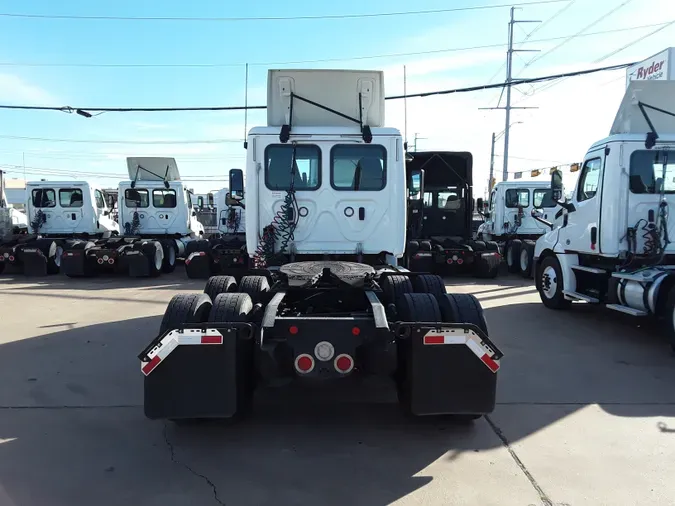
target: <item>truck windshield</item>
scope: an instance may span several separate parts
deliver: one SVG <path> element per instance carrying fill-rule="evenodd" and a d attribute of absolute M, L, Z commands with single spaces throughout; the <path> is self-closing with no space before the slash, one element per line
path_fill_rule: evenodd
<path fill-rule="evenodd" d="M 321 161 L 321 149 L 315 145 L 298 145 L 295 149 L 295 165 L 291 167 L 293 156 L 293 146 L 288 144 L 276 144 L 267 146 L 265 150 L 265 178 L 266 186 L 271 190 L 290 190 L 291 178 L 291 172 L 293 168 L 293 181 L 294 189 L 298 190 L 309 191 L 318 189 L 320 185 Z"/>
<path fill-rule="evenodd" d="M 658 150 L 639 150 L 632 152 L 630 160 L 630 189 L 632 193 L 639 194 L 659 194 L 663 189 L 664 193 L 671 194 L 675 193 L 675 150 Z M 664 162 L 665 164 L 665 175 L 664 172 Z"/>

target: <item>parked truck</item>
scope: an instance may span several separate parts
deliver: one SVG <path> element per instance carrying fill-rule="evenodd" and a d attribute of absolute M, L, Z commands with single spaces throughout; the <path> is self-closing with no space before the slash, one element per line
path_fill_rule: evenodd
<path fill-rule="evenodd" d="M 516 180 L 496 183 L 490 194 L 487 210 L 483 211 L 485 221 L 479 227 L 476 234 L 477 241 L 495 241 L 503 252 L 508 271 L 530 279 L 533 275 L 533 259 L 536 240 L 549 229 L 532 216 L 532 209 L 541 209 L 544 220 L 553 219 L 556 204 L 551 198 L 550 182 L 546 181 L 522 181 Z M 483 199 L 478 199 L 477 206 L 480 211 L 483 207 Z"/>
<path fill-rule="evenodd" d="M 554 309 L 567 309 L 576 301 L 602 305 L 611 310 L 637 317 L 657 317 L 675 350 L 675 246 L 671 240 L 675 235 L 675 221 L 669 213 L 675 189 L 675 81 L 648 81 L 632 81 L 628 86 L 608 136 L 594 143 L 587 152 L 571 199 L 564 198 L 561 172 L 554 172 L 551 183 L 552 197 L 559 207 L 554 223 L 543 218 L 540 212 L 534 213 L 550 230 L 537 240 L 534 258 L 536 287 L 545 306 Z"/>
<path fill-rule="evenodd" d="M 215 230 L 208 238 L 199 240 L 188 245 L 186 252 L 185 269 L 188 277 L 208 279 L 211 275 L 231 275 L 238 279 L 247 272 L 249 265 L 249 256 L 246 249 L 245 226 L 245 204 L 242 199 L 234 198 L 227 187 L 215 193 L 214 204 L 212 210 L 215 226 Z M 230 180 L 235 179 L 241 171 L 236 171 L 230 173 Z"/>
<path fill-rule="evenodd" d="M 497 276 L 501 259 L 497 243 L 473 240 L 473 222 L 474 200 L 472 196 L 472 154 L 467 152 L 448 152 L 433 151 L 429 152 L 408 153 L 406 165 L 409 191 L 408 206 L 407 241 L 405 263 L 408 268 L 441 274 L 471 273 L 480 278 L 493 278 Z"/>
<path fill-rule="evenodd" d="M 383 72 L 336 70 L 270 70 L 268 76 L 268 125 L 249 130 L 245 186 L 240 169 L 233 170 L 229 190 L 246 201 L 246 248 L 255 266 L 238 281 L 229 275 L 209 278 L 203 294 L 176 294 L 167 307 L 158 332 L 139 356 L 144 382 L 144 411 L 150 419 L 231 418 L 249 412 L 254 391 L 279 379 L 311 383 L 349 381 L 373 374 L 393 379 L 402 408 L 416 415 L 452 414 L 472 419 L 493 411 L 501 353 L 491 340 L 480 303 L 470 294 L 448 294 L 440 276 L 407 270 L 399 265 L 405 246 L 407 188 L 403 140 L 398 130 L 384 126 Z"/>
<path fill-rule="evenodd" d="M 130 179 L 119 183 L 117 202 L 118 207 L 119 235 L 97 241 L 85 241 L 63 249 L 62 271 L 69 277 L 92 276 L 101 268 L 126 273 L 133 277 L 158 276 L 163 272 L 168 273 L 174 271 L 178 257 L 185 258 L 186 245 L 202 236 L 205 228 L 197 219 L 192 204 L 191 194 L 182 181 L 174 158 L 154 157 L 129 157 L 126 162 Z"/>

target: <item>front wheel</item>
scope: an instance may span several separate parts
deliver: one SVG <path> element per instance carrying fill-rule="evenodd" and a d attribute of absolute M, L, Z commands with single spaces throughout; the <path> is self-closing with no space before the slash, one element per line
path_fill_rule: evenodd
<path fill-rule="evenodd" d="M 563 292 L 564 288 L 564 281 L 562 273 L 562 269 L 556 256 L 546 256 L 543 260 L 540 266 L 537 270 L 537 274 L 535 280 L 537 290 L 544 305 L 551 309 L 568 309 L 571 305 L 571 301 L 565 299 Z"/>

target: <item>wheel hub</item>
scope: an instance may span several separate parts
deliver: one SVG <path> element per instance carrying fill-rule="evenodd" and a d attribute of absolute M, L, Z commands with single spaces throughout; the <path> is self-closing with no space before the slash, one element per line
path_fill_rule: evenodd
<path fill-rule="evenodd" d="M 542 274 L 542 291 L 546 297 L 550 299 L 554 297 L 556 293 L 557 289 L 557 277 L 555 271 L 552 267 L 548 266 L 544 270 Z"/>

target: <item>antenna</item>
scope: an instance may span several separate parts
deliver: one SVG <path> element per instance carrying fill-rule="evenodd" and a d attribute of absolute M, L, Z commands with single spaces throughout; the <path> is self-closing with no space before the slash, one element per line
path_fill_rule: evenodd
<path fill-rule="evenodd" d="M 248 62 L 245 65 L 245 104 L 244 113 L 245 117 L 244 126 L 244 148 L 247 149 L 247 125 L 248 103 Z"/>
<path fill-rule="evenodd" d="M 404 150 L 406 153 L 408 148 L 407 129 L 407 85 L 406 64 L 403 67 L 403 74 L 404 96 Z"/>

